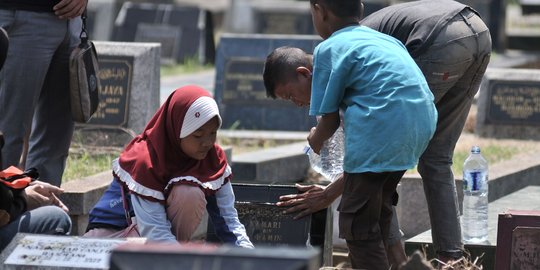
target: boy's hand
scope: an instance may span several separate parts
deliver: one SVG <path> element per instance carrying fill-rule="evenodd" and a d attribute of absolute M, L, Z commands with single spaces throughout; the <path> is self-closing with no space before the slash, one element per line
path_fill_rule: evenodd
<path fill-rule="evenodd" d="M 304 185 L 296 184 L 296 188 L 303 193 L 286 195 L 280 196 L 280 201 L 276 204 L 281 207 L 289 207 L 283 211 L 286 214 L 298 213 L 292 218 L 298 219 L 328 207 L 332 203 L 333 199 L 329 201 L 329 199 L 324 192 L 324 187 L 317 185 L 310 185 L 306 186 Z"/>

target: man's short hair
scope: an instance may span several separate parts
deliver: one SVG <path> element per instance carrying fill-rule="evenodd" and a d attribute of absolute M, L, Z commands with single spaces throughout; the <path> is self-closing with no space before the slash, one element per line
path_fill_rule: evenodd
<path fill-rule="evenodd" d="M 274 49 L 267 57 L 263 73 L 263 78 L 267 96 L 276 100 L 275 89 L 278 84 L 284 84 L 292 80 L 297 80 L 296 69 L 302 66 L 310 68 L 312 65 L 310 56 L 304 50 L 294 47 L 285 46 Z"/>

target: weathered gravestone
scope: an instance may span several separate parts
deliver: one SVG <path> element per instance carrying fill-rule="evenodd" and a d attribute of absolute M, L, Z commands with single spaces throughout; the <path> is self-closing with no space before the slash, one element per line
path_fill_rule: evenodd
<path fill-rule="evenodd" d="M 101 86 L 99 90 L 100 102 L 97 110 L 88 123 L 79 125 L 78 128 L 88 130 L 123 130 L 132 136 L 142 131 L 159 106 L 160 60 L 159 54 L 161 45 L 154 43 L 132 43 L 110 42 L 95 42 L 100 70 L 99 77 Z"/>
<path fill-rule="evenodd" d="M 540 70 L 528 69 L 496 69 L 492 68 L 487 70 L 483 79 L 478 100 L 478 109 L 475 133 L 481 136 L 499 138 L 528 139 L 540 140 Z"/>
<path fill-rule="evenodd" d="M 498 223 L 496 261 L 495 270 L 513 270 L 540 269 L 540 211 L 536 210 L 509 210 L 499 214 Z"/>
<path fill-rule="evenodd" d="M 524 15 L 535 14 L 540 13 L 540 0 L 519 0 L 519 3 L 521 7 L 522 13 Z"/>
<path fill-rule="evenodd" d="M 161 43 L 164 50 L 162 53 L 164 59 L 181 63 L 189 59 L 195 58 L 201 63 L 213 63 L 215 52 L 213 23 L 211 13 L 208 11 L 192 6 L 182 6 L 171 4 L 139 3 L 126 2 L 123 5 L 116 20 L 112 39 L 118 41 L 131 41 L 156 42 Z"/>
<path fill-rule="evenodd" d="M 111 37 L 115 19 L 119 10 L 118 1 L 116 0 L 93 0 L 88 2 L 87 9 L 87 29 L 89 32 L 89 37 L 93 40 L 108 41 Z"/>
<path fill-rule="evenodd" d="M 282 34 L 307 35 L 313 35 L 317 34 L 312 22 L 310 10 L 310 2 L 306 0 L 302 1 L 284 0 L 232 0 L 225 17 L 225 28 L 228 33 L 234 33 Z M 390 0 L 369 0 L 363 1 L 364 7 L 364 15 L 366 16 L 390 4 Z"/>
<path fill-rule="evenodd" d="M 214 92 L 223 120 L 222 128 L 267 130 L 307 131 L 316 124 L 315 118 L 308 115 L 308 108 L 298 108 L 292 102 L 281 100 L 274 100 L 267 97 L 262 75 L 266 58 L 273 49 L 283 46 L 298 47 L 311 54 L 315 47 L 321 40 L 319 36 L 295 35 L 266 35 L 244 34 L 223 34 L 218 47 L 216 58 L 216 76 Z"/>
<path fill-rule="evenodd" d="M 0 256 L 1 264 L 1 269 L 8 270 L 15 270 L 32 269 L 41 270 L 98 269 L 109 269 L 109 259 L 111 250 L 121 244 L 128 242 L 127 239 L 103 239 L 85 238 L 66 236 L 59 236 L 28 234 L 18 233 L 11 242 L 2 252 Z M 128 241 L 143 243 L 143 238 L 136 238 Z"/>
<path fill-rule="evenodd" d="M 255 246 L 268 246 L 317 247 L 322 250 L 322 264 L 328 266 L 332 265 L 332 212 L 325 209 L 303 218 L 294 221 L 292 214 L 283 214 L 283 208 L 275 205 L 281 195 L 294 194 L 298 192 L 294 186 L 288 185 L 233 184 L 236 201 L 235 206 L 237 210 L 240 221 L 246 228 L 246 232 Z M 207 239 L 210 242 L 220 242 L 215 234 L 212 222 L 208 222 Z"/>
<path fill-rule="evenodd" d="M 261 270 L 319 270 L 319 250 L 315 248 L 281 247 L 280 248 L 258 247 L 254 249 L 249 249 L 237 247 L 196 244 L 191 243 L 180 245 L 160 245 L 155 244 L 128 244 L 117 247 L 112 252 L 110 262 L 110 270 L 153 269 L 168 270 L 185 269 L 240 270 L 250 270 L 254 269 Z"/>

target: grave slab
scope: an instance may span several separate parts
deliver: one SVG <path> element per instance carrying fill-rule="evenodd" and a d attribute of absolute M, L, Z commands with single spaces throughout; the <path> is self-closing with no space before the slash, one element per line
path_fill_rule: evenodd
<path fill-rule="evenodd" d="M 213 22 L 212 16 L 209 11 L 202 9 L 197 6 L 155 3 L 141 3 L 125 2 L 117 16 L 112 36 L 113 40 L 130 42 L 137 41 L 137 36 L 146 40 L 150 39 L 156 42 L 162 42 L 165 48 L 170 48 L 167 52 L 173 53 L 164 56 L 176 62 L 181 63 L 189 59 L 196 59 L 201 63 L 213 63 L 215 54 Z M 151 29 L 167 28 L 171 31 L 158 33 Z M 142 28 L 140 24 L 146 24 Z"/>
<path fill-rule="evenodd" d="M 488 238 L 487 242 L 480 244 L 465 244 L 465 248 L 470 254 L 472 260 L 482 256 L 481 260 L 484 269 L 494 269 L 495 265 L 495 255 L 497 243 L 497 231 L 499 214 L 503 213 L 509 209 L 530 210 L 540 210 L 540 186 L 529 186 L 489 203 L 488 208 Z M 416 250 L 426 250 L 427 258 L 436 258 L 435 251 L 432 244 L 431 234 L 431 229 L 405 241 L 405 249 L 407 254 L 411 254 Z"/>
<path fill-rule="evenodd" d="M 308 158 L 303 152 L 303 148 L 307 142 L 301 142 L 271 148 L 234 155 L 232 161 L 233 178 L 235 182 L 254 183 L 293 183 L 298 182 L 304 178 L 310 166 Z"/>
<path fill-rule="evenodd" d="M 112 251 L 110 265 L 110 270 L 147 269 L 173 270 L 180 269 L 201 269 L 224 270 L 250 269 L 267 270 L 296 270 L 300 269 L 311 270 L 315 270 L 319 269 L 319 250 L 315 248 L 281 247 L 279 249 L 266 247 L 259 247 L 255 249 L 250 249 L 227 246 L 217 246 L 196 244 L 174 245 L 175 246 L 168 245 L 148 244 L 144 245 L 136 244 L 127 244 L 118 247 Z"/>
<path fill-rule="evenodd" d="M 497 237 L 496 266 L 495 270 L 518 269 L 540 269 L 540 211 L 536 210 L 509 210 L 499 215 Z"/>
<path fill-rule="evenodd" d="M 123 243 L 131 242 L 144 243 L 144 238 L 120 239 L 107 239 L 83 238 L 68 236 L 61 236 L 43 235 L 19 233 L 1 253 L 0 258 L 2 269 L 7 270 L 23 270 L 27 269 L 44 270 L 71 270 L 76 269 L 83 270 L 108 269 L 111 250 Z"/>
<path fill-rule="evenodd" d="M 233 188 L 235 193 L 236 201 L 235 205 L 238 211 L 239 218 L 246 228 L 246 232 L 256 247 L 265 247 L 269 246 L 280 247 L 288 246 L 295 247 L 318 247 L 322 252 L 321 257 L 321 261 L 324 266 L 328 266 L 332 265 L 332 212 L 325 209 L 298 220 L 293 220 L 291 215 L 286 215 L 282 213 L 282 209 L 275 205 L 281 195 L 292 194 L 298 193 L 297 189 L 291 185 L 237 184 L 233 182 Z M 213 224 L 209 221 L 207 240 L 210 242 L 220 242 L 215 234 Z"/>
<path fill-rule="evenodd" d="M 480 89 L 478 100 L 478 109 L 475 132 L 479 135 L 484 137 L 540 140 L 540 70 L 528 69 L 508 69 L 488 68 L 484 76 Z"/>

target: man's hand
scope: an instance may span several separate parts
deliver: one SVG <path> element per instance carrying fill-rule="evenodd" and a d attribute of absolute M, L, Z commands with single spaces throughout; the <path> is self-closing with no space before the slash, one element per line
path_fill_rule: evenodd
<path fill-rule="evenodd" d="M 298 213 L 292 218 L 298 219 L 328 207 L 334 200 L 328 197 L 324 192 L 325 188 L 321 186 L 317 185 L 310 185 L 306 186 L 304 185 L 296 184 L 296 188 L 303 193 L 286 195 L 280 196 L 280 201 L 276 204 L 281 207 L 289 207 L 283 212 L 287 214 Z"/>
<path fill-rule="evenodd" d="M 87 4 L 87 0 L 61 0 L 60 2 L 53 7 L 53 12 L 54 10 L 56 17 L 57 15 L 59 19 L 72 19 L 79 16 L 83 13 L 85 9 Z"/>
<path fill-rule="evenodd" d="M 57 206 L 61 208 L 66 212 L 70 211 L 65 204 L 58 198 L 58 195 L 63 193 L 64 190 L 58 187 L 52 185 L 48 183 L 39 181 L 33 181 L 24 191 L 26 196 L 27 206 L 27 210 L 32 210 L 42 206 L 53 205 Z"/>

